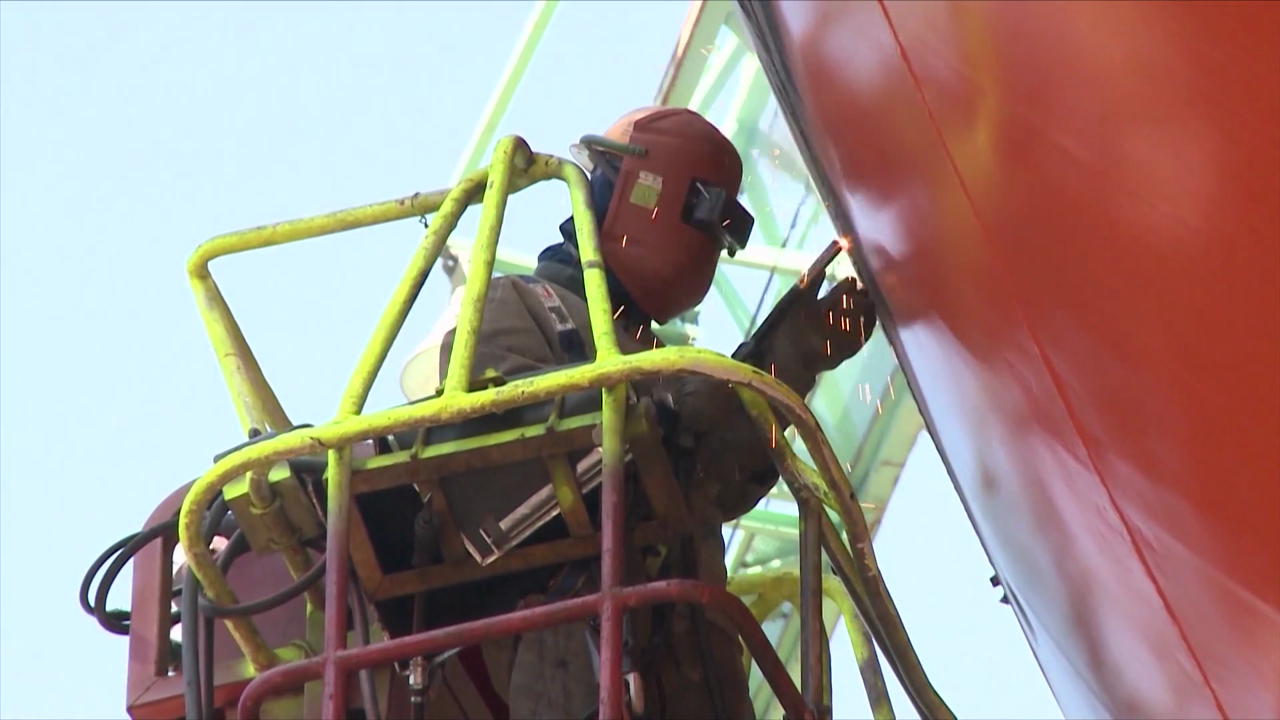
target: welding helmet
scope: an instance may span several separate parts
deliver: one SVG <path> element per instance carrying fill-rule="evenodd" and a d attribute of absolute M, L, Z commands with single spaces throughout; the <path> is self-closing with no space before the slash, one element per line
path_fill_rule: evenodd
<path fill-rule="evenodd" d="M 614 186 L 600 228 L 602 259 L 636 305 L 660 324 L 697 306 L 708 293 L 722 250 L 732 255 L 746 246 L 754 224 L 754 218 L 737 200 L 744 170 L 741 158 L 730 140 L 700 114 L 684 108 L 646 107 L 627 114 L 601 135 L 586 135 L 571 150 L 575 159 L 596 179 L 605 174 Z"/>

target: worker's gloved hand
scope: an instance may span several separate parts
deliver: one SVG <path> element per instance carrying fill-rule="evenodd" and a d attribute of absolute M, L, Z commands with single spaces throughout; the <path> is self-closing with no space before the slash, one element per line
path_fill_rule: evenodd
<path fill-rule="evenodd" d="M 876 325 L 875 305 L 868 292 L 855 278 L 848 278 L 838 283 L 822 297 L 818 297 L 820 283 L 813 283 L 792 307 L 768 343 L 765 354 L 781 364 L 788 365 L 786 375 L 796 374 L 810 376 L 834 369 L 856 354 L 866 342 Z"/>

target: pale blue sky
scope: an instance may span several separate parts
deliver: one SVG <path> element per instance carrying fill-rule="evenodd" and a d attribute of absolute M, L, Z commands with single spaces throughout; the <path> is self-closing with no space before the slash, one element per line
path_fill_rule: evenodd
<path fill-rule="evenodd" d="M 83 569 L 102 548 L 135 529 L 170 490 L 205 470 L 213 454 L 240 441 L 239 429 L 183 275 L 184 260 L 199 241 L 221 232 L 388 198 L 445 185 L 529 12 L 529 3 L 6 3 L 0 4 L 0 611 L 0 718 L 123 718 L 126 640 L 105 634 L 79 610 L 75 597 Z M 927 435 L 912 456 L 877 540 L 884 573 L 933 682 L 961 717 L 1060 718 L 1012 613 L 986 583 L 990 570 Z M 270 380 L 295 421 L 318 422 L 333 414 L 337 395 L 420 234 L 417 224 L 404 223 L 219 261 L 214 270 Z M 631 109 L 651 102 L 688 7 L 682 1 L 567 3 L 560 8 L 500 132 L 523 134 L 536 149 L 564 154 L 569 143 Z M 553 239 L 569 205 L 561 187 L 549 184 L 515 197 L 510 206 L 504 245 L 532 254 Z M 370 400 L 370 408 L 397 404 L 399 364 L 430 326 L 446 295 L 446 283 L 432 277 Z M 841 632 L 835 645 L 837 717 L 869 715 Z M 705 345 L 728 351 L 735 339 L 704 327 Z M 895 683 L 898 716 L 915 717 Z"/>

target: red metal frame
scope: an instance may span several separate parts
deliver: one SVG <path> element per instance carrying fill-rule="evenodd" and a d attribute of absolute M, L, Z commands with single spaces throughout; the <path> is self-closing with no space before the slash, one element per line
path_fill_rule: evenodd
<path fill-rule="evenodd" d="M 134 559 L 131 598 L 131 629 L 128 641 L 128 665 L 126 685 L 126 706 L 129 717 L 135 720 L 167 720 L 183 714 L 183 688 L 181 674 L 168 675 L 171 601 L 174 567 L 172 559 L 175 538 L 166 538 L 142 549 Z M 215 707 L 223 707 L 233 703 L 249 681 L 242 652 L 233 640 L 224 624 L 216 623 L 214 633 L 214 663 Z M 237 562 L 227 575 L 232 589 L 244 597 L 256 597 L 288 587 L 294 580 L 278 557 L 249 555 Z M 300 597 L 259 617 L 261 630 L 271 647 L 282 647 L 305 636 L 305 597 Z M 177 511 L 189 488 L 189 484 L 176 490 L 157 506 L 142 527 L 151 527 L 171 517 Z"/>
<path fill-rule="evenodd" d="M 247 685 L 238 702 L 238 717 L 242 720 L 257 720 L 263 702 L 272 694 L 290 691 L 310 681 L 323 679 L 322 716 L 325 720 L 340 720 L 346 716 L 348 679 L 353 672 L 508 636 L 526 633 L 598 615 L 600 619 L 600 717 L 604 720 L 620 720 L 625 716 L 622 670 L 622 617 L 627 610 L 663 603 L 700 604 L 723 615 L 737 630 L 789 718 L 810 718 L 814 716 L 759 624 L 743 602 L 723 588 L 692 580 L 669 580 L 624 587 L 625 515 L 622 468 L 620 458 L 606 464 L 602 489 L 601 590 L 597 593 L 352 649 L 346 648 L 347 626 L 345 612 L 325 612 L 325 648 L 320 655 L 268 669 Z M 342 608 L 346 603 L 349 558 L 346 552 L 329 552 L 325 582 L 326 608 Z M 329 510 L 327 538 L 328 548 L 346 548 L 349 536 L 350 493 Z"/>
<path fill-rule="evenodd" d="M 537 631 L 565 623 L 584 620 L 601 612 L 604 606 L 613 605 L 618 612 L 664 603 L 697 603 L 722 614 L 738 631 L 764 677 L 776 694 L 788 718 L 809 718 L 813 716 L 769 640 L 741 600 L 722 588 L 692 580 L 666 580 L 583 596 L 384 642 L 365 647 L 342 650 L 271 668 L 249 683 L 239 700 L 238 715 L 242 720 L 255 720 L 264 701 L 272 694 L 290 691 L 306 683 L 328 676 L 343 678 L 360 670 L 521 633 Z M 326 716 L 336 710 L 345 711 L 345 706 L 325 708 Z M 602 695 L 609 677 L 602 674 Z M 621 676 L 613 678 L 613 685 L 620 685 Z M 326 698 L 332 698 L 326 687 Z"/>

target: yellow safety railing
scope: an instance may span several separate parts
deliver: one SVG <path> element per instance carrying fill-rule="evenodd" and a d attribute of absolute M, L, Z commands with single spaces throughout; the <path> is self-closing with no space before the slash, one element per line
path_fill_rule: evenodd
<path fill-rule="evenodd" d="M 179 538 L 191 568 L 215 604 L 235 605 L 238 601 L 200 535 L 204 512 L 231 481 L 274 463 L 327 451 L 329 524 L 345 526 L 352 473 L 350 447 L 357 442 L 406 430 L 453 423 L 586 390 L 601 389 L 603 398 L 602 448 L 606 467 L 622 461 L 627 382 L 664 375 L 691 374 L 718 378 L 734 386 L 768 442 L 781 474 L 801 504 L 803 535 L 827 553 L 853 604 L 924 717 L 953 718 L 924 674 L 879 573 L 867 524 L 841 465 L 804 400 L 767 373 L 702 348 L 663 348 L 624 356 L 618 348 L 587 178 L 579 167 L 566 159 L 532 152 L 522 138 L 510 135 L 497 143 L 492 166 L 474 172 L 452 188 L 226 234 L 203 243 L 188 261 L 187 271 L 202 316 L 243 428 L 283 433 L 237 449 L 219 460 L 191 487 L 179 515 Z M 342 395 L 338 411 L 330 423 L 296 430 L 266 379 L 209 270 L 209 262 L 223 256 L 434 213 L 433 221 L 377 324 Z M 592 363 L 473 392 L 467 388 L 508 195 L 553 177 L 568 184 L 596 353 Z M 423 284 L 466 207 L 484 203 L 443 392 L 433 399 L 361 415 L 371 387 Z M 281 661 L 249 618 L 227 618 L 228 630 L 258 672 Z M 801 461 L 776 428 L 775 407 L 787 417 L 818 464 L 816 469 Z M 800 579 L 810 593 L 821 592 L 821 573 L 805 572 Z M 834 510 L 846 530 L 847 546 L 822 505 Z"/>

